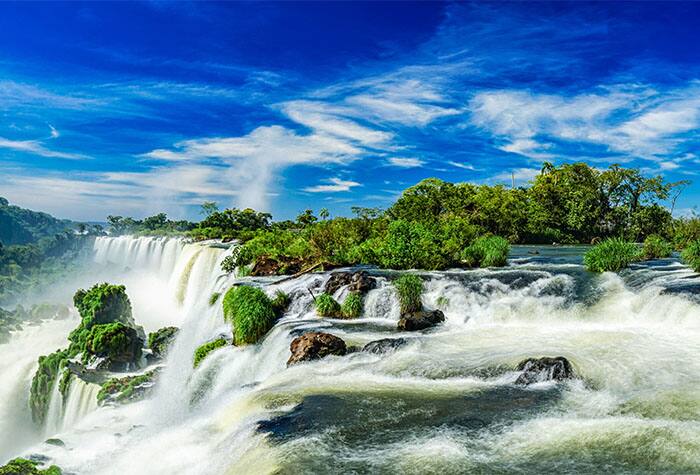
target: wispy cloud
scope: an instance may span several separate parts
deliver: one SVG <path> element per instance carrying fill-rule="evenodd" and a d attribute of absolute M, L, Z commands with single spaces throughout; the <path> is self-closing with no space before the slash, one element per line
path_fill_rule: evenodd
<path fill-rule="evenodd" d="M 0 148 L 8 149 L 16 152 L 20 152 L 50 158 L 56 158 L 74 160 L 87 158 L 86 156 L 78 154 L 57 151 L 46 148 L 40 141 L 34 140 L 11 140 L 1 137 L 0 138 Z"/>
<path fill-rule="evenodd" d="M 361 186 L 361 184 L 357 182 L 342 179 L 338 178 L 332 178 L 325 180 L 331 184 L 318 185 L 304 188 L 304 191 L 314 193 L 326 193 L 345 192 L 350 190 L 355 187 Z"/>
<path fill-rule="evenodd" d="M 416 168 L 421 167 L 426 163 L 422 160 L 417 158 L 405 157 L 392 157 L 387 160 L 389 165 L 401 168 Z"/>

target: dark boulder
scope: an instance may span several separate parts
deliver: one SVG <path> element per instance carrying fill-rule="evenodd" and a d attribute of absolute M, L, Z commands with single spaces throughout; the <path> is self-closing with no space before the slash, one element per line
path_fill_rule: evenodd
<path fill-rule="evenodd" d="M 329 355 L 335 355 L 342 356 L 347 353 L 347 348 L 345 342 L 340 338 L 330 334 L 321 332 L 310 332 L 296 338 L 291 342 L 290 347 L 291 355 L 286 365 L 292 365 L 301 362 L 319 359 Z"/>
<path fill-rule="evenodd" d="M 550 381 L 559 381 L 574 378 L 574 371 L 569 361 L 564 357 L 544 357 L 540 358 L 530 358 L 518 363 L 517 370 L 522 372 L 516 380 L 516 384 L 523 385 L 527 385 L 539 382 Z"/>
<path fill-rule="evenodd" d="M 362 349 L 363 352 L 367 352 L 377 354 L 385 353 L 389 352 L 394 351 L 408 342 L 405 338 L 386 338 L 373 341 L 366 344 Z"/>
<path fill-rule="evenodd" d="M 344 286 L 348 286 L 348 290 L 352 292 L 358 292 L 363 294 L 376 287 L 376 279 L 372 277 L 365 271 L 360 271 L 356 272 L 337 272 L 332 274 L 326 283 L 324 288 L 324 292 L 332 296 L 339 289 Z"/>
<path fill-rule="evenodd" d="M 434 326 L 445 321 L 445 317 L 442 311 L 438 310 L 426 311 L 428 310 L 422 310 L 416 312 L 404 314 L 398 322 L 397 329 L 403 331 L 416 331 L 426 329 Z"/>

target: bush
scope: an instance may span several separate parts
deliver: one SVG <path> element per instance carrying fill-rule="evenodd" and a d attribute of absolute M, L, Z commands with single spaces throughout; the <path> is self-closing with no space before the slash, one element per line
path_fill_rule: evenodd
<path fill-rule="evenodd" d="M 233 325 L 234 345 L 254 344 L 268 332 L 274 325 L 277 316 L 271 300 L 261 289 L 250 286 L 240 286 L 229 289 L 223 299 L 224 318 Z"/>
<path fill-rule="evenodd" d="M 690 243 L 681 253 L 681 258 L 685 264 L 692 268 L 696 272 L 700 272 L 700 240 L 695 240 Z"/>
<path fill-rule="evenodd" d="M 61 469 L 57 466 L 53 465 L 46 469 L 38 469 L 38 462 L 21 458 L 17 458 L 10 461 L 5 465 L 0 468 L 0 475 L 61 475 L 62 473 Z"/>
<path fill-rule="evenodd" d="M 82 326 L 88 330 L 92 325 L 116 322 L 121 322 L 129 326 L 134 326 L 130 301 L 125 291 L 125 286 L 103 283 L 101 284 L 96 284 L 87 291 L 81 289 L 76 292 L 74 296 L 74 303 L 80 314 L 82 319 Z"/>
<path fill-rule="evenodd" d="M 589 271 L 595 272 L 618 271 L 626 267 L 631 263 L 640 260 L 642 255 L 641 251 L 637 245 L 631 242 L 627 242 L 620 238 L 609 238 L 587 251 L 584 256 L 584 264 Z"/>
<path fill-rule="evenodd" d="M 500 267 L 506 265 L 508 256 L 510 251 L 510 243 L 505 239 L 498 236 L 483 236 L 478 238 L 468 247 L 462 252 L 462 258 L 465 264 L 470 267 Z"/>
<path fill-rule="evenodd" d="M 652 234 L 645 239 L 643 247 L 643 253 L 644 259 L 650 259 L 665 258 L 671 256 L 673 250 L 672 245 L 660 236 L 655 234 Z"/>
<path fill-rule="evenodd" d="M 291 300 L 285 292 L 278 290 L 275 294 L 274 298 L 271 302 L 273 309 L 277 317 L 281 317 L 284 313 L 291 302 Z"/>
<path fill-rule="evenodd" d="M 194 368 L 198 367 L 202 360 L 208 356 L 208 354 L 217 349 L 223 347 L 227 345 L 227 341 L 223 338 L 218 338 L 218 339 L 208 342 L 202 345 L 195 350 L 193 362 L 193 366 Z"/>
<path fill-rule="evenodd" d="M 93 326 L 86 338 L 85 343 L 85 351 L 83 354 L 83 361 L 87 361 L 91 356 L 106 357 L 112 362 L 125 363 L 137 362 L 140 358 L 142 352 L 141 348 L 143 343 L 134 329 L 125 325 L 120 322 Z"/>
<path fill-rule="evenodd" d="M 317 314 L 322 317 L 338 318 L 342 316 L 341 307 L 339 303 L 330 295 L 326 293 L 323 293 L 315 298 L 315 306 Z"/>
<path fill-rule="evenodd" d="M 341 312 L 344 318 L 357 318 L 361 316 L 363 311 L 363 300 L 362 295 L 358 292 L 350 292 L 346 297 L 341 307 Z"/>
<path fill-rule="evenodd" d="M 412 274 L 404 274 L 395 280 L 393 284 L 397 292 L 400 305 L 401 315 L 421 311 L 422 307 L 421 295 L 423 290 L 423 282 L 420 277 Z"/>

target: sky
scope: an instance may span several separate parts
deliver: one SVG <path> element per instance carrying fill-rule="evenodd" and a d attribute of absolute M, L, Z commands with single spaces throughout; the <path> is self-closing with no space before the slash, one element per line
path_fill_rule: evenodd
<path fill-rule="evenodd" d="M 679 200 L 678 213 L 689 213 L 700 199 L 700 3 L 479 2 L 475 3 L 333 3 L 189 2 L 5 3 L 0 4 L 0 194 L 16 204 L 71 219 L 102 221 L 110 214 L 140 218 L 163 211 L 171 218 L 199 219 L 199 204 L 214 200 L 221 208 L 234 206 L 269 211 L 278 219 L 292 218 L 302 210 L 327 208 L 332 215 L 347 215 L 353 205 L 386 208 L 408 187 L 427 177 L 484 184 L 527 184 L 547 160 L 556 164 L 584 161 L 600 169 L 618 163 L 669 179 L 694 181 Z"/>

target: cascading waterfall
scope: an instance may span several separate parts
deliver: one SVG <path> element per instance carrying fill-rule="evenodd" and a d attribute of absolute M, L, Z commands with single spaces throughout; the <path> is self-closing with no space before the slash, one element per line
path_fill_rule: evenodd
<path fill-rule="evenodd" d="M 546 248 L 534 258 L 518 248 L 505 269 L 420 273 L 425 282 L 424 305 L 445 311 L 446 323 L 427 332 L 397 334 L 399 311 L 390 273 L 373 271 L 379 285 L 364 298 L 364 318 L 348 321 L 317 318 L 309 291 L 320 293 L 329 273 L 309 274 L 277 284 L 277 278 L 244 278 L 272 295 L 282 289 L 294 299 L 286 314 L 258 346 L 224 347 L 210 354 L 196 370 L 192 366 L 192 353 L 199 344 L 232 330 L 223 320 L 220 302 L 210 307 L 209 295 L 227 290 L 237 279 L 221 272 L 220 263 L 230 250 L 168 238 L 123 237 L 96 239 L 94 278 L 126 284 L 136 321 L 151 330 L 168 324 L 181 327 L 150 398 L 136 403 L 96 408 L 91 401 L 94 384 L 72 385 L 64 407 L 60 436 L 66 448 L 37 444 L 30 449 L 75 474 L 379 473 L 698 473 L 700 465 L 700 307 L 685 289 L 693 274 L 673 260 L 637 266 L 620 274 L 593 276 L 582 269 L 579 250 Z M 328 331 L 359 347 L 373 340 L 401 336 L 408 342 L 397 351 L 381 355 L 359 352 L 286 368 L 290 341 L 305 330 Z M 581 378 L 565 383 L 542 382 L 526 388 L 515 385 L 517 362 L 532 356 L 565 356 Z M 5 458 L 18 453 L 16 449 L 3 452 Z"/>

